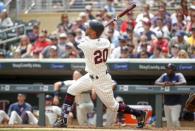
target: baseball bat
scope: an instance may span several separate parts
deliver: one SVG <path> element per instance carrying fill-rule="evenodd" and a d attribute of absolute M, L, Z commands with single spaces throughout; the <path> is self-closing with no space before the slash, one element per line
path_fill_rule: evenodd
<path fill-rule="evenodd" d="M 130 11 L 136 7 L 136 4 L 132 3 L 127 7 L 127 8 L 118 14 L 115 18 L 108 22 L 105 26 L 106 27 L 115 21 L 116 21 Z"/>

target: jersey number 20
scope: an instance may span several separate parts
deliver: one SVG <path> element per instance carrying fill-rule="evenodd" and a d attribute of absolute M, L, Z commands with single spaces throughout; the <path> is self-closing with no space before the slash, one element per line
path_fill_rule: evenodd
<path fill-rule="evenodd" d="M 106 47 L 105 49 L 101 51 L 102 50 L 96 50 L 94 53 L 94 60 L 95 64 L 99 64 L 103 62 L 106 62 L 107 60 L 108 54 L 108 50 Z"/>

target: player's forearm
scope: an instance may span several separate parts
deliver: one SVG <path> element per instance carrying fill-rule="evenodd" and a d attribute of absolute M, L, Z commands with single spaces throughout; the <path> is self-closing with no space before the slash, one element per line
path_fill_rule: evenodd
<path fill-rule="evenodd" d="M 62 82 L 56 82 L 54 85 L 54 96 L 59 96 L 61 85 L 62 87 Z"/>
<path fill-rule="evenodd" d="M 62 85 L 62 82 L 56 82 L 54 85 L 54 91 L 59 91 Z"/>

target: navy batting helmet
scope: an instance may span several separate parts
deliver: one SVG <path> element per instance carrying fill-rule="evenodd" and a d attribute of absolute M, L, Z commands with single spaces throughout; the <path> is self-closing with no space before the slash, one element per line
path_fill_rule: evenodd
<path fill-rule="evenodd" d="M 89 27 L 95 31 L 98 38 L 99 37 L 100 37 L 102 33 L 104 30 L 104 25 L 100 22 L 96 20 L 91 20 L 89 23 Z"/>

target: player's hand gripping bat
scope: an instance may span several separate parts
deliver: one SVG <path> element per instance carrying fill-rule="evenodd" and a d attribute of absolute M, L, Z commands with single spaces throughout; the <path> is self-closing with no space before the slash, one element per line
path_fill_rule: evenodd
<path fill-rule="evenodd" d="M 105 25 L 105 27 L 106 27 L 115 21 L 116 21 L 127 13 L 135 8 L 137 6 L 133 3 L 129 4 L 129 5 L 126 9 L 121 12 L 114 18 Z"/>

